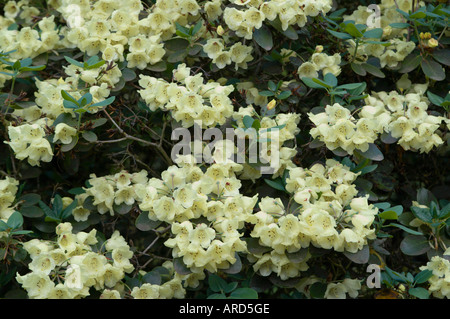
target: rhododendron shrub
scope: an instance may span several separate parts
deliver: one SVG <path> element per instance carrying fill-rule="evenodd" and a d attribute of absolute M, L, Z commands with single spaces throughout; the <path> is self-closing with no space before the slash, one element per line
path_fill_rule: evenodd
<path fill-rule="evenodd" d="M 0 147 L 0 298 L 46 299 L 324 298 L 328 299 L 365 298 L 442 299 L 450 297 L 450 279 L 449 90 L 446 74 L 450 56 L 448 20 L 450 9 L 443 1 L 382 0 L 367 6 L 356 1 L 306 0 L 97 0 L 9 1 L 0 7 L 0 128 L 3 142 Z"/>

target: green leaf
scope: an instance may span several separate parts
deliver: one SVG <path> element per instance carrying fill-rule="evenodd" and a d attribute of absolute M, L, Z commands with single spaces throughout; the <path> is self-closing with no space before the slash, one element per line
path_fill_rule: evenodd
<path fill-rule="evenodd" d="M 7 223 L 2 220 L 0 220 L 0 232 L 3 232 L 8 230 L 9 228 L 10 230 L 10 226 Z"/>
<path fill-rule="evenodd" d="M 383 29 L 381 28 L 376 28 L 374 29 L 368 30 L 362 35 L 366 38 L 381 38 L 383 35 Z"/>
<path fill-rule="evenodd" d="M 143 231 L 149 231 L 157 228 L 162 222 L 160 221 L 154 221 L 148 218 L 148 212 L 142 212 L 137 218 L 135 222 L 135 225 L 138 230 Z"/>
<path fill-rule="evenodd" d="M 21 214 L 26 217 L 31 218 L 39 218 L 43 216 L 44 214 L 43 210 L 38 207 L 34 206 L 31 206 L 27 207 L 22 207 L 20 210 Z"/>
<path fill-rule="evenodd" d="M 415 276 L 415 281 L 414 279 L 415 284 L 420 284 L 424 283 L 433 276 L 433 272 L 431 270 L 427 269 L 426 269 L 422 271 Z"/>
<path fill-rule="evenodd" d="M 345 40 L 352 39 L 352 36 L 346 33 L 334 31 L 329 29 L 327 29 L 328 32 L 334 36 L 342 40 Z"/>
<path fill-rule="evenodd" d="M 420 299 L 429 299 L 430 294 L 428 290 L 424 288 L 420 287 L 415 287 L 417 288 L 409 288 L 408 293 L 411 295 L 416 297 Z"/>
<path fill-rule="evenodd" d="M 381 213 L 378 214 L 379 217 L 383 219 L 390 220 L 397 220 L 398 218 L 398 216 L 394 211 L 390 210 L 389 211 L 385 211 Z"/>
<path fill-rule="evenodd" d="M 337 86 L 336 89 L 353 90 L 355 90 L 363 86 L 365 87 L 366 84 L 364 83 L 352 83 L 350 84 L 346 84 Z M 359 92 L 358 94 L 360 94 Z"/>
<path fill-rule="evenodd" d="M 431 103 L 435 104 L 433 105 L 441 106 L 444 102 L 444 98 L 441 97 L 429 91 L 427 91 L 427 96 Z"/>
<path fill-rule="evenodd" d="M 208 279 L 208 283 L 209 287 L 213 292 L 218 292 L 216 293 L 223 292 L 227 289 L 227 282 L 222 278 L 215 274 L 211 274 Z"/>
<path fill-rule="evenodd" d="M 196 24 L 192 29 L 191 35 L 193 36 L 194 35 L 200 30 L 203 24 L 203 20 L 201 19 L 199 19 L 199 20 Z"/>
<path fill-rule="evenodd" d="M 59 217 L 59 214 L 62 212 L 63 208 L 63 202 L 61 196 L 58 194 L 56 194 L 53 199 L 52 205 L 53 209 L 53 211 L 57 214 L 54 216 Z"/>
<path fill-rule="evenodd" d="M 325 73 L 324 79 L 325 83 L 326 83 L 331 87 L 336 87 L 338 83 L 338 81 L 336 77 L 331 73 L 327 73 L 326 75 Z"/>
<path fill-rule="evenodd" d="M 450 50 L 448 49 L 441 49 L 443 50 L 438 50 L 433 52 L 433 58 L 438 62 L 447 66 L 450 66 Z"/>
<path fill-rule="evenodd" d="M 265 50 L 268 51 L 273 48 L 273 41 L 272 34 L 270 30 L 267 26 L 263 24 L 261 28 L 255 30 L 253 36 L 253 37 L 257 44 Z"/>
<path fill-rule="evenodd" d="M 316 83 L 318 82 L 313 81 L 313 79 L 305 77 L 301 78 L 301 79 L 305 84 L 306 85 L 311 88 L 323 89 L 327 87 L 329 85 L 325 86 L 321 84 Z"/>
<path fill-rule="evenodd" d="M 23 224 L 23 217 L 21 213 L 17 211 L 14 211 L 8 219 L 7 224 L 10 228 L 14 230 L 20 228 Z"/>
<path fill-rule="evenodd" d="M 287 99 L 290 95 L 291 97 L 291 91 L 284 91 L 282 92 L 275 97 L 280 100 Z"/>
<path fill-rule="evenodd" d="M 19 198 L 19 201 L 23 201 L 22 206 L 23 207 L 32 206 L 36 204 L 41 200 L 41 196 L 38 194 L 30 193 L 24 195 Z"/>
<path fill-rule="evenodd" d="M 269 80 L 268 83 L 268 87 L 270 91 L 276 91 L 278 90 L 277 83 L 276 85 L 273 81 Z"/>
<path fill-rule="evenodd" d="M 446 76 L 444 68 L 438 63 L 433 60 L 429 59 L 423 59 L 421 62 L 422 71 L 423 71 L 425 75 L 431 79 L 436 81 L 440 81 L 444 80 Z"/>
<path fill-rule="evenodd" d="M 415 217 L 427 223 L 431 223 L 433 218 L 431 212 L 429 208 L 425 208 L 413 206 L 410 207 L 410 208 Z"/>
<path fill-rule="evenodd" d="M 410 19 L 422 19 L 426 17 L 426 13 L 422 11 L 416 11 L 416 12 L 410 15 L 409 16 Z"/>
<path fill-rule="evenodd" d="M 165 42 L 164 45 L 165 49 L 176 52 L 174 51 L 186 50 L 186 49 L 189 45 L 190 44 L 189 41 L 184 38 L 174 38 Z"/>
<path fill-rule="evenodd" d="M 408 279 L 403 275 L 393 270 L 386 266 L 384 268 L 386 273 L 393 279 L 397 282 L 404 283 L 408 283 Z"/>
<path fill-rule="evenodd" d="M 69 62 L 71 64 L 75 65 L 79 67 L 84 68 L 84 64 L 69 57 L 65 56 L 64 57 L 68 63 Z"/>
<path fill-rule="evenodd" d="M 404 59 L 399 70 L 400 73 L 409 73 L 417 68 L 421 63 L 423 59 L 421 55 L 416 52 L 413 52 Z"/>
<path fill-rule="evenodd" d="M 60 216 L 59 216 L 61 220 L 67 219 L 68 217 L 72 215 L 72 210 L 76 208 L 78 204 L 78 200 L 73 200 L 66 208 L 61 211 Z"/>
<path fill-rule="evenodd" d="M 385 226 L 389 227 L 390 226 L 394 227 L 399 228 L 410 234 L 415 235 L 423 235 L 423 233 L 416 231 L 413 230 L 403 225 L 395 223 L 389 223 L 391 224 Z"/>
<path fill-rule="evenodd" d="M 109 105 L 115 101 L 115 96 L 112 96 L 104 100 L 97 103 L 95 103 L 91 105 L 87 106 L 90 107 L 101 107 Z"/>
<path fill-rule="evenodd" d="M 431 249 L 431 248 L 428 241 L 426 237 L 422 236 L 412 235 L 407 235 L 402 241 L 400 245 L 400 248 L 402 252 L 406 255 L 411 256 L 417 256 L 425 254 L 427 251 Z"/>
<path fill-rule="evenodd" d="M 356 25 L 350 22 L 351 23 L 347 23 L 344 29 L 345 33 L 346 32 L 355 38 L 360 38 L 364 35 L 363 34 L 356 26 Z"/>
<path fill-rule="evenodd" d="M 258 299 L 258 294 L 254 289 L 250 288 L 238 288 L 230 294 L 230 299 Z"/>
<path fill-rule="evenodd" d="M 268 96 L 266 97 L 274 96 L 275 94 L 274 92 L 266 90 L 262 90 L 264 91 L 259 91 L 258 94 L 262 96 Z"/>
<path fill-rule="evenodd" d="M 355 263 L 360 264 L 366 264 L 369 260 L 370 254 L 370 250 L 367 244 L 363 248 L 355 253 L 351 253 L 347 251 L 344 251 L 344 255 L 349 259 Z"/>
<path fill-rule="evenodd" d="M 266 183 L 267 184 L 273 188 L 278 190 L 283 191 L 285 192 L 286 190 L 281 179 L 272 180 L 268 179 L 264 179 L 264 180 Z"/>
<path fill-rule="evenodd" d="M 405 29 L 409 27 L 411 25 L 407 23 L 392 23 L 388 25 L 391 26 L 393 28 L 401 29 Z"/>
<path fill-rule="evenodd" d="M 245 128 L 248 129 L 252 127 L 254 120 L 251 116 L 247 115 L 245 115 L 243 119 L 243 123 Z"/>
<path fill-rule="evenodd" d="M 353 63 L 351 63 L 351 67 L 353 71 L 357 74 L 361 76 L 366 76 L 367 74 L 366 70 L 363 68 L 361 64 Z"/>
<path fill-rule="evenodd" d="M 183 275 L 187 275 L 193 272 L 185 265 L 182 259 L 182 257 L 178 257 L 173 259 L 173 263 L 174 269 L 178 274 Z"/>
<path fill-rule="evenodd" d="M 38 66 L 31 66 L 23 67 L 19 68 L 20 73 L 21 72 L 34 71 L 40 71 L 45 69 L 47 67 L 44 65 L 40 65 Z"/>
<path fill-rule="evenodd" d="M 91 142 L 96 142 L 98 139 L 97 135 L 94 132 L 90 131 L 84 131 L 82 134 L 82 136 L 86 141 Z"/>
<path fill-rule="evenodd" d="M 247 247 L 250 253 L 258 255 L 263 254 L 272 250 L 272 248 L 260 245 L 259 240 L 258 238 L 244 238 L 245 242 L 247 243 Z"/>
<path fill-rule="evenodd" d="M 61 95 L 63 98 L 63 99 L 71 102 L 77 105 L 77 106 L 79 105 L 77 100 L 71 95 L 66 91 L 65 90 L 61 90 Z"/>
<path fill-rule="evenodd" d="M 379 68 L 368 63 L 364 63 L 361 65 L 364 69 L 364 70 L 373 75 L 380 78 L 385 78 L 385 74 Z"/>
<path fill-rule="evenodd" d="M 52 218 L 57 219 L 57 216 L 54 211 L 47 206 L 44 202 L 40 201 L 39 200 L 39 205 L 40 207 L 44 212 L 47 217 L 51 217 Z"/>
<path fill-rule="evenodd" d="M 450 218 L 450 203 L 449 203 L 441 209 L 439 214 L 438 217 L 439 219 L 443 220 L 448 218 L 449 216 Z"/>
<path fill-rule="evenodd" d="M 381 161 L 384 159 L 384 155 L 383 154 L 375 144 L 371 143 L 369 143 L 369 148 L 367 151 L 363 152 L 358 151 L 363 157 L 374 161 Z"/>
<path fill-rule="evenodd" d="M 327 289 L 327 284 L 319 282 L 315 282 L 317 283 L 312 284 L 309 289 L 311 298 L 318 299 L 323 299 L 325 295 L 325 293 Z"/>
<path fill-rule="evenodd" d="M 227 284 L 224 290 L 224 293 L 229 293 L 236 289 L 237 285 L 238 287 L 238 282 L 231 282 Z"/>

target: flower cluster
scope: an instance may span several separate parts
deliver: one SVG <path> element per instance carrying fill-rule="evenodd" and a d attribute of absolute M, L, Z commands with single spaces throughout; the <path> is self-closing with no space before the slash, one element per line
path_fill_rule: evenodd
<path fill-rule="evenodd" d="M 6 177 L 5 179 L 0 180 L 0 219 L 6 222 L 11 215 L 15 211 L 11 206 L 15 200 L 15 197 L 18 190 L 19 181 L 15 179 L 10 177 Z"/>
<path fill-rule="evenodd" d="M 148 180 L 147 173 L 145 170 L 137 173 L 129 173 L 125 171 L 122 171 L 115 174 L 99 177 L 92 173 L 88 182 L 90 186 L 89 188 L 85 188 L 85 193 L 80 195 L 76 198 L 78 205 L 74 211 L 74 215 L 81 220 L 86 220 L 90 214 L 89 210 L 83 207 L 83 203 L 87 197 L 92 197 L 92 204 L 96 206 L 97 211 L 101 214 L 109 213 L 112 217 L 115 212 L 114 207 L 118 205 L 132 205 L 141 198 L 139 194 L 145 187 Z"/>
<path fill-rule="evenodd" d="M 379 118 L 370 119 L 366 118 L 361 119 L 357 119 L 351 114 L 350 110 L 337 103 L 333 105 L 326 105 L 325 112 L 321 112 L 316 114 L 308 113 L 309 118 L 315 126 L 310 131 L 311 136 L 325 143 L 326 147 L 331 150 L 341 148 L 351 155 L 356 148 L 364 152 L 369 149 L 369 144 L 374 142 L 382 131 L 382 127 L 378 124 Z"/>
<path fill-rule="evenodd" d="M 0 18 L 0 36 L 2 40 L 0 44 L 0 51 L 7 52 L 13 51 L 10 56 L 14 60 L 18 59 L 33 58 L 45 52 L 52 50 L 60 49 L 65 47 L 64 41 L 60 41 L 60 37 L 66 29 L 57 30 L 55 20 L 55 16 L 43 17 L 37 24 L 39 31 L 33 28 L 33 16 L 39 15 L 39 9 L 25 4 L 30 1 L 9 1 L 5 9 L 5 16 Z M 11 24 L 15 23 L 15 19 L 20 12 L 20 18 L 24 19 L 25 26 L 19 30 L 12 28 L 8 28 Z"/>
<path fill-rule="evenodd" d="M 205 83 L 203 76 L 199 73 L 191 76 L 191 69 L 183 63 L 178 66 L 173 72 L 174 82 L 170 83 L 164 80 L 149 76 L 140 75 L 139 85 L 144 88 L 138 92 L 152 111 L 159 108 L 165 111 L 171 111 L 172 117 L 177 121 L 181 122 L 184 128 L 193 126 L 195 121 L 201 121 L 203 128 L 224 124 L 227 118 L 231 116 L 233 112 L 233 107 L 231 99 L 228 96 L 234 89 L 232 85 L 223 86 L 217 82 L 212 81 Z"/>
<path fill-rule="evenodd" d="M 8 133 L 10 140 L 9 142 L 5 141 L 5 143 L 9 145 L 14 152 L 16 159 L 23 160 L 27 159 L 28 163 L 33 166 L 40 166 L 40 162 L 50 162 L 52 159 L 54 154 L 50 143 L 46 138 L 46 134 L 43 127 L 46 125 L 52 123 L 47 123 L 46 119 L 42 119 L 32 124 L 28 124 L 28 123 L 17 126 L 10 125 L 8 128 Z"/>
<path fill-rule="evenodd" d="M 247 69 L 247 63 L 253 60 L 251 53 L 254 47 L 245 45 L 241 42 L 237 42 L 227 49 L 225 47 L 224 40 L 221 38 L 209 38 L 203 48 L 203 50 L 217 67 L 221 69 L 234 62 L 236 71 L 240 68 Z"/>
<path fill-rule="evenodd" d="M 450 299 L 450 262 L 446 259 L 438 256 L 434 256 L 425 266 L 420 267 L 420 270 L 428 270 L 432 271 L 433 275 L 428 281 L 430 283 L 430 287 L 428 289 L 433 295 L 435 297 L 441 299 L 445 298 Z"/>
<path fill-rule="evenodd" d="M 408 41 L 397 38 L 388 41 L 388 44 L 370 43 L 365 43 L 356 45 L 356 41 L 352 40 L 347 41 L 347 48 L 348 52 L 353 58 L 352 62 L 359 64 L 366 62 L 371 57 L 377 57 L 380 61 L 381 68 L 387 67 L 392 69 L 398 67 L 403 60 L 417 47 L 413 41 Z"/>
<path fill-rule="evenodd" d="M 422 85 L 415 85 L 411 91 L 404 95 L 396 91 L 386 92 L 372 92 L 365 100 L 366 105 L 359 110 L 357 118 L 346 108 L 337 103 L 331 106 L 326 106 L 325 111 L 316 114 L 308 113 L 309 118 L 316 126 L 310 130 L 311 137 L 316 138 L 325 143 L 328 149 L 334 150 L 340 147 L 351 155 L 355 149 L 364 152 L 368 150 L 369 144 L 374 142 L 380 134 L 385 133 L 390 134 L 404 149 L 428 153 L 432 148 L 443 144 L 443 139 L 436 133 L 445 117 L 428 114 L 429 101 L 424 95 L 427 87 Z"/>
<path fill-rule="evenodd" d="M 299 253 L 302 248 L 308 248 L 311 244 L 315 247 L 343 252 L 345 251 L 354 253 L 362 249 L 370 239 L 375 239 L 375 230 L 371 227 L 378 209 L 374 206 L 368 203 L 367 197 L 356 197 L 358 192 L 353 182 L 359 175 L 351 172 L 349 168 L 334 160 L 328 159 L 325 165 L 315 164 L 310 169 L 296 168 L 289 169 L 289 176 L 286 180 L 286 190 L 291 193 L 298 207 L 293 211 L 285 207 L 281 200 L 268 197 L 262 199 L 259 205 L 260 211 L 252 216 L 248 221 L 254 225 L 251 237 L 259 239 L 259 245 L 273 249 L 261 254 L 254 254 L 249 258 L 255 262 L 254 269 L 262 275 L 267 276 L 274 272 L 282 279 L 297 277 L 300 271 L 308 270 L 307 260 L 311 257 L 306 251 L 300 261 L 296 259 L 291 260 L 293 254 Z"/>
<path fill-rule="evenodd" d="M 332 6 L 332 1 L 328 0 L 315 1 L 309 0 L 268 1 L 234 0 L 233 3 L 238 7 L 226 7 L 223 13 L 224 20 L 227 26 L 236 33 L 237 36 L 250 40 L 253 38 L 253 30 L 261 28 L 262 24 L 266 20 L 272 21 L 278 18 L 281 23 L 282 30 L 286 30 L 290 25 L 297 25 L 301 27 L 305 26 L 308 17 L 314 17 L 322 13 L 326 13 L 330 11 Z"/>
<path fill-rule="evenodd" d="M 32 259 L 28 266 L 30 272 L 24 275 L 17 274 L 16 279 L 27 292 L 30 298 L 43 299 L 70 299 L 89 297 L 91 288 L 100 291 L 114 288 L 119 285 L 126 274 L 131 272 L 135 268 L 130 262 L 133 253 L 123 237 L 116 230 L 104 244 L 104 248 L 98 248 L 95 228 L 88 233 L 84 232 L 73 233 L 72 225 L 68 223 L 62 223 L 57 226 L 56 232 L 58 236 L 56 241 L 33 239 L 22 245 Z"/>
<path fill-rule="evenodd" d="M 380 128 L 383 127 L 383 130 L 399 141 L 396 142 L 406 150 L 418 151 L 421 153 L 428 153 L 432 148 L 443 144 L 443 141 L 437 133 L 441 123 L 446 119 L 444 117 L 433 115 L 428 113 L 429 101 L 424 95 L 426 89 L 422 85 L 414 86 L 416 91 L 411 91 L 405 95 L 400 94 L 396 91 L 386 92 L 373 92 L 366 100 L 367 105 L 362 108 L 360 112 L 360 118 L 374 122 L 378 118 Z"/>
<path fill-rule="evenodd" d="M 321 72 L 323 76 L 329 73 L 333 74 L 334 76 L 338 76 L 341 72 L 340 64 L 341 62 L 341 55 L 338 53 L 330 56 L 323 52 L 317 52 L 317 49 L 312 55 L 309 60 L 305 62 L 300 65 L 297 71 L 298 76 L 301 78 L 305 77 L 310 78 L 319 78 L 319 72 Z"/>

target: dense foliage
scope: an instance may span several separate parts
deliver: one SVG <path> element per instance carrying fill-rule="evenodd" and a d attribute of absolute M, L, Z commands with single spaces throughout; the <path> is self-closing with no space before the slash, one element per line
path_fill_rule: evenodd
<path fill-rule="evenodd" d="M 449 115 L 450 95 L 446 72 L 450 61 L 448 24 L 450 8 L 445 1 L 392 0 L 370 1 L 298 0 L 97 0 L 0 1 L 0 131 L 4 142 L 0 147 L 0 297 L 5 298 L 338 298 L 450 298 L 450 234 Z M 230 139 L 220 137 L 232 132 Z"/>

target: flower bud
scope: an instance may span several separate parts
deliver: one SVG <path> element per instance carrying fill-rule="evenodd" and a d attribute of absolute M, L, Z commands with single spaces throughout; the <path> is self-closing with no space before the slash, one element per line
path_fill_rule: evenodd
<path fill-rule="evenodd" d="M 430 48 L 434 48 L 438 46 L 439 44 L 439 43 L 436 39 L 432 38 L 428 40 L 428 45 Z"/>
<path fill-rule="evenodd" d="M 274 100 L 272 100 L 267 104 L 267 108 L 268 110 L 272 110 L 276 105 L 276 100 L 272 99 Z"/>
<path fill-rule="evenodd" d="M 222 36 L 225 32 L 225 31 L 221 25 L 218 26 L 216 31 L 218 35 Z"/>
<path fill-rule="evenodd" d="M 321 53 L 323 50 L 324 49 L 322 45 L 317 45 L 315 49 L 316 54 L 317 53 Z"/>

